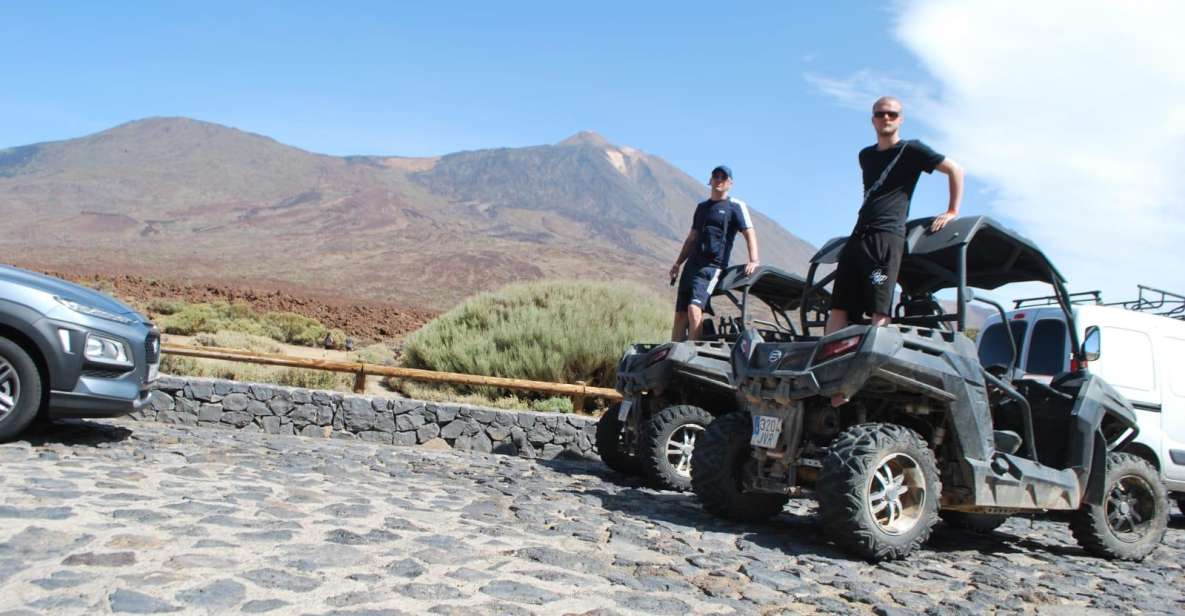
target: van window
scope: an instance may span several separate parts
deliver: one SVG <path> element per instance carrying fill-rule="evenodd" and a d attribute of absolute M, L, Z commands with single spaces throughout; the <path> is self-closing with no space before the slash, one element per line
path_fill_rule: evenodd
<path fill-rule="evenodd" d="M 1185 340 L 1173 338 L 1165 338 L 1165 352 L 1162 356 L 1166 361 L 1168 369 L 1167 373 L 1172 393 L 1179 397 L 1185 397 Z"/>
<path fill-rule="evenodd" d="M 997 365 L 1007 365 L 1012 353 L 1012 349 L 1005 334 L 1004 326 L 1000 323 L 995 323 L 984 330 L 981 335 L 978 352 L 981 365 L 986 366 Z M 1020 353 L 1023 349 L 1023 342 L 1028 322 L 1021 320 L 1013 320 L 1010 324 L 1013 337 L 1016 342 L 1017 357 L 1014 365 L 1019 366 Z"/>
<path fill-rule="evenodd" d="M 1026 372 L 1035 374 L 1052 376 L 1066 371 L 1066 364 L 1068 357 L 1066 346 L 1067 329 L 1064 321 L 1057 319 L 1041 319 L 1035 324 L 1029 343 L 1029 350 L 1025 367 Z"/>
<path fill-rule="evenodd" d="M 1101 333 L 1101 348 L 1100 358 L 1091 364 L 1092 371 L 1100 375 L 1111 385 L 1146 391 L 1153 391 L 1155 387 L 1155 373 L 1151 341 L 1147 334 L 1139 331 L 1112 327 L 1103 327 Z"/>

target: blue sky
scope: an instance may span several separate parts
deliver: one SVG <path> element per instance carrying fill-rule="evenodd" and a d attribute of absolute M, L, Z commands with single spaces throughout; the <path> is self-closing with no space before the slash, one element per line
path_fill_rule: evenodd
<path fill-rule="evenodd" d="M 1089 273 L 1101 282 L 1076 286 L 1129 286 L 1121 265 L 1067 267 L 1058 259 L 1079 258 L 1083 234 L 1106 234 L 1108 227 L 1048 228 L 1059 221 L 1029 216 L 1051 191 L 1030 177 L 1033 163 L 1015 155 L 1033 151 L 1024 139 L 1073 147 L 1061 134 L 1008 133 L 1009 121 L 1067 110 L 1046 75 L 1068 59 L 1052 55 L 1041 68 L 1043 50 L 1058 48 L 1069 56 L 1105 35 L 1119 63 L 1129 51 L 1136 60 L 1146 39 L 1160 40 L 1155 11 L 1175 11 L 1171 3 L 1125 13 L 1131 46 L 1111 32 L 1119 18 L 1051 6 L 1044 11 L 1061 17 L 1046 24 L 1040 10 L 1013 11 L 990 2 L 949 4 L 921 0 L 890 3 L 524 3 L 222 3 L 19 3 L 0 8 L 0 147 L 80 136 L 146 116 L 188 116 L 264 134 L 303 149 L 330 154 L 433 155 L 468 149 L 553 143 L 585 128 L 665 158 L 698 178 L 719 162 L 728 162 L 738 175 L 734 194 L 816 245 L 850 229 L 861 196 L 856 151 L 873 140 L 867 108 L 877 93 L 894 92 L 906 99 L 905 136 L 922 138 L 968 167 L 970 185 L 963 213 L 992 213 L 1040 240 L 1059 240 L 1050 251 L 1068 273 Z M 936 213 L 946 207 L 946 184 L 942 177 L 924 177 L 914 201 L 913 215 Z M 1180 212 L 1180 200 L 1148 202 L 1140 224 L 1151 225 L 1166 208 Z M 1027 25 L 1032 34 L 1001 52 L 996 43 Z M 1148 282 L 1185 287 L 1185 276 L 1173 269 Z M 1108 70 L 1130 74 L 1132 67 L 1091 65 L 1092 78 L 1105 83 Z M 1087 166 L 1067 167 L 1057 186 L 1075 185 Z M 1166 28 L 1164 53 L 1185 51 Z M 1136 73 L 1133 85 L 1151 84 L 1164 75 Z M 1183 239 L 1177 226 L 1160 239 L 1169 247 Z M 1058 41 L 1066 30 L 1082 30 L 1083 41 Z M 1104 139 L 1098 157 L 1115 151 Z M 997 83 L 981 83 L 983 74 L 997 76 Z M 1000 145 L 985 152 L 977 145 L 986 142 Z M 1089 184 L 1082 195 L 1102 194 Z"/>

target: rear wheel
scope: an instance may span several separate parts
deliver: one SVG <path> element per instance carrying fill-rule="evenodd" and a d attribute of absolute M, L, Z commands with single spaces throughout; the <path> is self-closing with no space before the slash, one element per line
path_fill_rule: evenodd
<path fill-rule="evenodd" d="M 955 511 L 941 511 L 938 516 L 948 525 L 954 528 L 980 533 L 991 533 L 1009 519 L 1007 515 Z"/>
<path fill-rule="evenodd" d="M 32 358 L 23 348 L 7 338 L 0 337 L 0 442 L 6 442 L 14 439 L 25 430 L 38 414 L 43 398 L 43 386 L 40 375 Z"/>
<path fill-rule="evenodd" d="M 744 491 L 742 483 L 745 465 L 751 458 L 750 440 L 753 420 L 748 412 L 735 412 L 717 418 L 710 424 L 694 450 L 691 468 L 691 488 L 708 512 L 727 519 L 748 522 L 763 521 L 780 513 L 790 498 L 783 495 Z"/>
<path fill-rule="evenodd" d="M 627 450 L 623 438 L 623 424 L 618 418 L 620 403 L 609 408 L 599 419 L 596 428 L 596 444 L 598 453 L 605 464 L 613 470 L 623 474 L 632 476 L 641 474 L 642 470 L 641 465 L 637 457 Z M 634 412 L 640 412 L 639 408 Z"/>
<path fill-rule="evenodd" d="M 1157 472 L 1149 463 L 1134 455 L 1114 452 L 1107 455 L 1104 500 L 1101 505 L 1084 504 L 1075 514 L 1070 523 L 1072 534 L 1081 546 L 1091 553 L 1110 559 L 1141 561 L 1160 544 L 1168 525 L 1167 495 Z"/>
<path fill-rule="evenodd" d="M 659 487 L 670 490 L 683 491 L 691 490 L 691 471 L 695 446 L 704 434 L 707 427 L 714 420 L 713 416 L 700 407 L 689 405 L 674 405 L 666 408 L 652 416 L 647 423 L 641 456 L 648 476 Z"/>
<path fill-rule="evenodd" d="M 891 424 L 870 423 L 853 426 L 841 433 L 829 448 L 818 483 L 819 516 L 826 532 L 835 543 L 852 552 L 873 561 L 900 559 L 916 550 L 927 540 L 936 521 L 941 484 L 933 455 L 920 436 L 907 428 Z"/>

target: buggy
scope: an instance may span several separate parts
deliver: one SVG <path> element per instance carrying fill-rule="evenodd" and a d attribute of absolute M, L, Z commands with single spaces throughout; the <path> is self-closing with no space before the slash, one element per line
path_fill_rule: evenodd
<path fill-rule="evenodd" d="M 1012 514 L 1047 514 L 1068 519 L 1074 538 L 1089 552 L 1112 559 L 1141 560 L 1160 543 L 1167 525 L 1166 493 L 1155 469 L 1136 456 L 1120 452 L 1137 434 L 1137 420 L 1129 401 L 1083 365 L 1100 356 L 1098 330 L 1088 329 L 1080 342 L 1063 277 L 1036 245 L 987 217 L 958 218 L 936 233 L 929 232 L 930 219 L 909 222 L 899 280 L 902 291 L 891 326 L 875 327 L 861 322 L 824 336 L 769 342 L 757 330 L 745 330 L 732 353 L 742 409 L 715 420 L 697 445 L 691 466 L 693 490 L 710 513 L 737 520 L 758 520 L 778 514 L 790 496 L 813 491 L 822 528 L 838 546 L 873 561 L 905 557 L 925 542 L 938 519 L 973 530 L 991 530 Z M 1068 322 L 1073 368 L 1043 383 L 1014 373 L 1013 364 L 981 366 L 974 343 L 964 334 L 969 302 L 981 301 L 1003 314 L 1002 306 L 973 292 L 1021 282 L 1049 283 Z M 837 263 L 845 237 L 828 242 L 812 260 L 805 293 L 809 295 L 831 281 L 835 272 L 814 281 L 822 266 Z M 956 290 L 955 312 L 946 313 L 933 294 L 944 289 Z M 850 401 L 835 409 L 829 401 L 838 392 Z M 804 334 L 823 322 L 803 319 Z"/>
<path fill-rule="evenodd" d="M 661 488 L 683 491 L 689 489 L 691 457 L 696 441 L 716 415 L 736 408 L 736 393 L 730 357 L 733 344 L 744 330 L 756 328 L 768 340 L 793 340 L 797 333 L 793 321 L 806 286 L 803 277 L 768 266 L 760 266 L 749 276 L 745 276 L 741 265 L 726 268 L 713 294 L 713 300 L 727 300 L 730 309 L 711 318 L 706 314 L 701 340 L 632 345 L 618 362 L 616 387 L 624 399 L 601 416 L 596 431 L 597 448 L 603 461 L 612 469 L 627 475 L 644 475 Z"/>

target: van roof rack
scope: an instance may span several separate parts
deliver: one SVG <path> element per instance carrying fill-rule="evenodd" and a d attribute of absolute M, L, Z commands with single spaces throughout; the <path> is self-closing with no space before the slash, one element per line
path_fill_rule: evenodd
<path fill-rule="evenodd" d="M 1138 299 L 1112 303 L 1107 305 L 1119 306 L 1131 310 L 1149 313 L 1181 320 L 1185 320 L 1185 295 L 1170 292 L 1144 285 L 1138 285 Z"/>
<path fill-rule="evenodd" d="M 1039 297 L 1027 298 L 1014 300 L 1014 309 L 1033 307 L 1054 305 L 1058 304 L 1058 297 L 1055 295 Z M 1098 289 L 1090 291 L 1071 293 L 1068 294 L 1071 304 L 1081 304 L 1085 303 L 1102 304 L 1101 293 Z"/>

